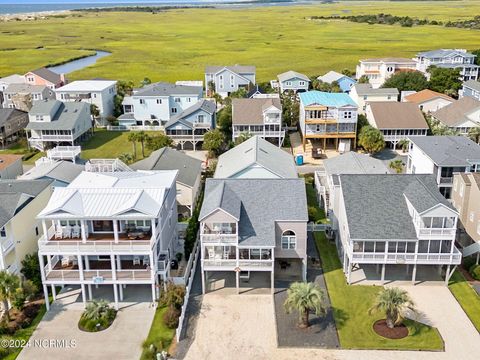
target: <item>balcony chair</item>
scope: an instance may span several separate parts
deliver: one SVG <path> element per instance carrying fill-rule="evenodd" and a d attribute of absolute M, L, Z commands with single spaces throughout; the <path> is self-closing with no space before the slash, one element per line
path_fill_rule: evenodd
<path fill-rule="evenodd" d="M 55 239 L 62 239 L 63 237 L 63 229 L 60 227 L 58 227 L 55 231 Z"/>
<path fill-rule="evenodd" d="M 134 256 L 133 259 L 133 265 L 140 265 L 140 257 L 138 256 Z"/>
<path fill-rule="evenodd" d="M 63 236 L 66 238 L 71 238 L 72 236 L 72 228 L 69 226 L 65 226 L 67 227 L 63 228 Z"/>
<path fill-rule="evenodd" d="M 80 236 L 80 227 L 77 225 L 75 225 L 72 229 L 71 236 L 74 238 L 79 238 Z"/>
<path fill-rule="evenodd" d="M 67 256 L 63 256 L 61 260 L 61 265 L 62 267 L 66 267 L 69 266 L 70 262 L 70 258 Z"/>
<path fill-rule="evenodd" d="M 149 256 L 143 256 L 142 262 L 144 266 L 149 266 L 150 264 L 150 260 Z"/>

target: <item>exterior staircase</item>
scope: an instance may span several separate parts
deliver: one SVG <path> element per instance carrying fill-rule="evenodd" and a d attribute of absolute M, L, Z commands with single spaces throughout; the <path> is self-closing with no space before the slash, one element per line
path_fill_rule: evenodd
<path fill-rule="evenodd" d="M 476 243 L 470 245 L 463 248 L 462 251 L 462 256 L 465 257 L 472 255 L 478 252 L 480 252 L 480 243 L 476 242 Z"/>

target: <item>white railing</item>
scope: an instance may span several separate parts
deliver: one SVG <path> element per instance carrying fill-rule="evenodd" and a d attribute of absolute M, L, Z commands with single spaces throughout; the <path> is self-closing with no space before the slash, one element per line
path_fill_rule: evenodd
<path fill-rule="evenodd" d="M 185 293 L 184 302 L 182 306 L 177 329 L 176 330 L 176 339 L 178 343 L 182 338 L 182 332 L 187 308 L 192 284 L 195 274 L 197 262 L 199 258 L 200 252 L 199 239 L 197 235 L 197 240 L 194 247 L 194 250 L 191 255 L 189 261 L 190 267 L 187 266 L 187 270 L 185 276 L 187 280 L 186 283 L 186 289 Z M 190 259 L 194 259 L 190 264 Z"/>
<path fill-rule="evenodd" d="M 453 177 L 440 177 L 440 184 L 453 184 Z"/>
<path fill-rule="evenodd" d="M 81 154 L 81 147 L 79 146 L 58 146 L 52 149 L 48 150 L 47 151 L 47 157 L 50 159 L 74 159 Z"/>
<path fill-rule="evenodd" d="M 45 241 L 42 237 L 38 243 L 40 252 L 56 253 L 60 254 L 64 252 L 109 252 L 113 251 L 117 252 L 119 251 L 133 253 L 139 251 L 150 251 L 154 243 L 154 239 L 146 240 L 121 240 L 117 243 L 113 240 L 102 240 L 88 241 L 84 242 L 80 240 L 79 241 L 71 240 L 53 240 Z"/>
<path fill-rule="evenodd" d="M 7 239 L 1 243 L 2 250 L 4 255 L 5 255 L 11 250 L 14 248 L 14 240 L 12 239 Z"/>
<path fill-rule="evenodd" d="M 13 274 L 17 274 L 19 270 L 18 266 L 15 262 L 14 264 L 12 264 L 6 269 L 9 273 Z"/>
<path fill-rule="evenodd" d="M 419 239 L 439 239 L 446 238 L 450 239 L 455 237 L 456 233 L 456 228 L 420 228 L 418 231 L 418 235 Z"/>
<path fill-rule="evenodd" d="M 204 267 L 234 267 L 237 265 L 237 261 L 234 259 L 204 259 L 203 262 Z"/>
<path fill-rule="evenodd" d="M 411 253 L 383 253 L 361 252 L 355 252 L 351 253 L 351 261 L 354 262 L 366 263 L 407 264 L 457 264 L 461 262 L 462 255 L 456 248 L 454 253 L 417 253 L 419 254 Z"/>
<path fill-rule="evenodd" d="M 90 159 L 85 165 L 85 170 L 89 172 L 125 172 L 134 171 L 130 167 L 120 160 L 118 159 Z"/>
<path fill-rule="evenodd" d="M 42 135 L 41 138 L 41 140 L 54 141 L 73 141 L 73 136 L 71 135 Z"/>
<path fill-rule="evenodd" d="M 95 282 L 95 279 L 102 279 L 102 281 L 145 281 L 143 280 L 153 281 L 152 270 L 133 269 L 123 270 L 118 270 L 113 273 L 112 270 L 100 270 L 83 270 L 83 282 Z M 80 270 L 71 270 L 55 269 L 49 270 L 48 265 L 45 267 L 46 281 L 81 281 L 81 275 Z M 113 277 L 115 272 L 115 278 Z"/>
<path fill-rule="evenodd" d="M 119 125 L 115 126 L 109 125 L 108 127 L 107 125 L 107 130 L 112 131 L 165 131 L 164 126 L 146 125 L 133 125 L 129 126 L 123 125 Z"/>
<path fill-rule="evenodd" d="M 270 260 L 255 260 L 249 259 L 251 260 L 239 260 L 238 265 L 241 268 L 251 268 L 249 267 L 258 268 L 272 268 L 273 266 L 273 260 L 269 259 Z"/>
<path fill-rule="evenodd" d="M 311 222 L 307 224 L 307 231 L 312 232 L 319 232 L 324 231 L 328 228 L 330 228 L 330 224 L 316 224 L 312 222 Z"/>
<path fill-rule="evenodd" d="M 220 234 L 201 234 L 201 239 L 202 243 L 206 244 L 209 243 L 219 243 L 236 244 L 238 241 L 238 235 L 236 234 L 222 234 L 218 233 Z"/>

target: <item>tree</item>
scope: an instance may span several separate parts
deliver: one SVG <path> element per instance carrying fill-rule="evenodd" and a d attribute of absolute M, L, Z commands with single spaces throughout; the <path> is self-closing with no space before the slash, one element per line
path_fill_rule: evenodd
<path fill-rule="evenodd" d="M 33 283 L 33 282 L 29 280 L 24 280 L 21 284 L 15 291 L 12 304 L 14 308 L 18 309 L 19 310 L 23 309 L 25 302 L 26 301 L 31 299 L 33 295 L 37 293 L 38 289 Z"/>
<path fill-rule="evenodd" d="M 460 79 L 460 69 L 448 68 L 442 68 L 434 66 L 431 66 L 427 69 L 430 74 L 429 89 L 442 93 L 448 92 L 455 96 L 458 94 L 458 90 L 462 87 L 462 82 Z"/>
<path fill-rule="evenodd" d="M 365 151 L 371 154 L 374 154 L 384 149 L 385 143 L 382 133 L 377 129 L 369 125 L 367 125 L 362 127 L 359 134 L 359 139 L 358 144 L 363 147 Z"/>
<path fill-rule="evenodd" d="M 403 139 L 399 141 L 398 144 L 401 148 L 404 153 L 408 150 L 409 142 L 409 140 L 407 139 Z"/>
<path fill-rule="evenodd" d="M 10 320 L 9 313 L 10 309 L 10 305 L 15 299 L 17 289 L 20 285 L 20 281 L 19 277 L 15 275 L 10 273 L 6 270 L 2 270 L 0 273 L 0 301 L 3 303 L 4 315 L 8 322 Z"/>
<path fill-rule="evenodd" d="M 108 317 L 113 310 L 109 305 L 109 303 L 105 300 L 102 299 L 98 300 L 93 300 L 88 303 L 82 315 L 85 319 L 98 321 L 103 318 Z"/>
<path fill-rule="evenodd" d="M 428 88 L 428 82 L 425 76 L 421 72 L 417 71 L 411 71 L 407 72 L 400 72 L 393 75 L 384 82 L 381 88 L 397 88 L 399 92 L 404 91 L 420 91 Z"/>
<path fill-rule="evenodd" d="M 124 99 L 125 95 L 130 94 L 132 92 L 134 85 L 132 81 L 127 81 L 119 80 L 116 87 L 117 89 L 117 93 L 115 97 L 114 98 L 114 114 L 116 117 L 120 116 L 123 112 L 123 107 L 122 103 Z"/>
<path fill-rule="evenodd" d="M 204 150 L 208 150 L 209 154 L 209 158 L 219 154 L 225 140 L 225 137 L 223 133 L 218 129 L 213 129 L 205 133 L 204 137 L 203 148 Z"/>
<path fill-rule="evenodd" d="M 140 87 L 143 87 L 152 83 L 150 79 L 147 77 L 145 77 L 140 83 Z"/>
<path fill-rule="evenodd" d="M 333 92 L 337 93 L 342 92 L 342 91 L 337 81 L 333 81 L 332 83 L 328 83 L 321 81 L 316 78 L 312 80 L 312 89 L 317 90 L 325 92 Z"/>
<path fill-rule="evenodd" d="M 96 106 L 98 105 L 92 104 L 90 106 L 90 111 L 93 119 L 95 119 L 99 117 L 100 116 L 100 112 L 98 107 Z"/>
<path fill-rule="evenodd" d="M 468 131 L 468 135 L 470 139 L 478 144 L 480 143 L 480 126 L 475 126 L 477 127 L 473 127 Z"/>
<path fill-rule="evenodd" d="M 364 75 L 363 75 L 356 81 L 360 84 L 364 83 L 366 83 L 364 84 L 369 83 L 369 81 L 368 76 Z"/>
<path fill-rule="evenodd" d="M 396 325 L 400 325 L 403 321 L 407 311 L 409 310 L 415 313 L 415 306 L 413 301 L 405 290 L 394 287 L 392 288 L 383 288 L 378 294 L 373 305 L 369 310 L 370 314 L 374 312 L 380 311 L 385 313 L 387 326 L 393 329 Z"/>
<path fill-rule="evenodd" d="M 341 73 L 342 74 L 351 78 L 354 76 L 354 71 L 349 70 L 351 69 L 346 68 L 342 70 Z"/>
<path fill-rule="evenodd" d="M 39 289 L 42 287 L 42 283 L 41 276 L 39 260 L 37 252 L 31 254 L 27 254 L 21 262 L 22 267 L 21 272 L 25 278 L 29 280 Z"/>
<path fill-rule="evenodd" d="M 118 158 L 123 162 L 123 163 L 128 164 L 132 163 L 134 160 L 134 158 L 132 154 L 128 153 L 121 153 Z"/>
<path fill-rule="evenodd" d="M 158 135 L 153 136 L 149 136 L 149 137 L 146 141 L 146 146 L 148 150 L 154 151 L 160 149 L 164 147 L 171 147 L 173 144 L 173 140 L 169 137 L 163 133 L 159 133 Z"/>
<path fill-rule="evenodd" d="M 130 132 L 128 135 L 128 141 L 131 142 L 132 142 L 133 150 L 133 156 L 135 160 L 137 158 L 136 147 L 136 143 L 138 139 L 138 136 L 136 132 Z"/>
<path fill-rule="evenodd" d="M 321 315 L 326 314 L 325 295 L 322 289 L 317 285 L 311 282 L 310 283 L 304 282 L 294 282 L 287 291 L 287 298 L 284 304 L 286 312 L 289 313 L 293 310 L 298 311 L 299 315 L 299 327 L 304 328 L 309 327 L 309 316 L 310 312 L 314 312 L 317 315 Z"/>
<path fill-rule="evenodd" d="M 393 169 L 398 174 L 402 173 L 404 165 L 402 161 L 403 160 L 397 159 L 395 160 L 390 161 L 389 166 L 389 168 Z"/>
<path fill-rule="evenodd" d="M 147 142 L 149 138 L 148 134 L 147 134 L 143 131 L 141 131 L 137 133 L 137 142 L 138 140 L 141 144 L 142 155 L 143 159 L 145 156 L 145 142 Z"/>
<path fill-rule="evenodd" d="M 476 65 L 480 65 L 480 49 L 475 49 L 477 50 L 473 50 L 469 52 L 476 56 L 474 61 Z"/>
<path fill-rule="evenodd" d="M 239 135 L 235 140 L 235 145 L 238 145 L 249 139 L 253 136 L 250 132 L 243 132 L 239 134 Z"/>
<path fill-rule="evenodd" d="M 225 136 L 227 138 L 231 138 L 232 124 L 232 107 L 231 105 L 227 105 L 218 113 L 217 120 L 217 126 Z"/>
<path fill-rule="evenodd" d="M 282 120 L 286 126 L 293 127 L 297 125 L 299 118 L 299 102 L 296 96 L 293 92 L 289 91 L 281 95 L 282 109 Z"/>

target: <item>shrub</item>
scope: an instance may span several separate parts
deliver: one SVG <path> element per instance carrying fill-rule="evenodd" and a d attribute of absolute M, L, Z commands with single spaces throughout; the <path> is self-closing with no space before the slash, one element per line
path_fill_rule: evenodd
<path fill-rule="evenodd" d="M 163 317 L 164 322 L 167 327 L 171 329 L 173 329 L 177 328 L 179 321 L 180 311 L 177 309 L 173 307 L 169 307 L 167 311 L 165 313 Z"/>
<path fill-rule="evenodd" d="M 308 209 L 308 213 L 309 221 L 315 221 L 317 219 L 318 211 L 316 207 L 314 206 L 309 206 Z"/>
<path fill-rule="evenodd" d="M 470 267 L 469 271 L 472 277 L 476 280 L 480 280 L 480 265 L 476 265 L 476 264 Z"/>
<path fill-rule="evenodd" d="M 472 266 L 476 264 L 476 258 L 472 256 L 464 258 L 462 262 L 463 268 L 469 271 Z"/>
<path fill-rule="evenodd" d="M 115 318 L 116 314 L 116 310 L 110 307 L 105 300 L 92 300 L 87 306 L 79 321 L 78 327 L 82 330 L 92 332 L 104 330 L 110 326 Z"/>
<path fill-rule="evenodd" d="M 167 285 L 167 290 L 162 293 L 158 304 L 162 307 L 167 306 L 172 307 L 176 309 L 180 309 L 184 302 L 185 290 L 184 286 L 175 284 L 170 281 Z"/>
<path fill-rule="evenodd" d="M 42 286 L 41 276 L 40 269 L 38 254 L 34 253 L 25 255 L 25 259 L 21 261 L 22 267 L 21 272 L 25 277 L 27 279 L 33 282 L 33 283 L 37 288 L 38 291 Z"/>

